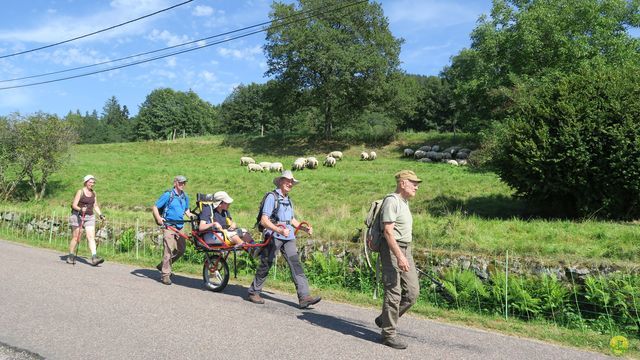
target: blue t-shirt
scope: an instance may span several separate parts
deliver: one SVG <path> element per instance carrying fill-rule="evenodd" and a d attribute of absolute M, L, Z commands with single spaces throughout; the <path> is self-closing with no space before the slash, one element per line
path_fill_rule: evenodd
<path fill-rule="evenodd" d="M 164 211 L 166 215 L 162 218 L 169 221 L 183 220 L 185 212 L 189 209 L 189 198 L 185 192 L 179 195 L 176 193 L 175 189 L 171 189 L 173 190 L 164 192 L 156 202 L 155 205 L 160 211 L 160 215 L 162 216 Z M 176 224 L 175 227 L 179 229 L 183 228 L 183 224 Z M 172 192 L 173 194 L 173 198 L 169 204 Z M 166 210 L 161 208 L 167 206 Z"/>
<path fill-rule="evenodd" d="M 276 193 L 278 194 L 279 204 L 277 215 L 277 221 L 273 222 L 276 225 L 282 224 L 289 228 L 290 232 L 288 237 L 284 237 L 283 235 L 276 233 L 274 237 L 281 240 L 291 240 L 295 239 L 294 231 L 295 231 L 294 227 L 289 222 L 294 218 L 294 214 L 292 202 L 288 196 L 283 196 L 281 190 L 276 188 Z M 272 193 L 266 197 L 262 210 L 262 214 L 270 217 L 276 205 L 273 193 Z M 272 232 L 271 230 L 265 230 L 265 236 L 270 236 Z"/>

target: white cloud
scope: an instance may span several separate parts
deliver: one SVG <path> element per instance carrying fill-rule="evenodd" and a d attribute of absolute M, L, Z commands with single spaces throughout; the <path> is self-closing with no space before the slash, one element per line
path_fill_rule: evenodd
<path fill-rule="evenodd" d="M 475 22 L 481 9 L 481 5 L 473 6 L 473 2 L 464 4 L 460 1 L 416 0 L 385 1 L 385 14 L 389 17 L 390 23 L 399 25 L 425 27 L 437 27 L 450 26 L 462 23 Z"/>
<path fill-rule="evenodd" d="M 181 44 L 190 41 L 189 37 L 185 35 L 179 36 L 181 35 L 176 35 L 166 30 L 159 31 L 161 30 L 154 29 L 147 37 L 149 39 L 153 41 L 160 41 L 164 42 L 168 46 L 173 46 Z"/>
<path fill-rule="evenodd" d="M 195 16 L 210 16 L 214 13 L 214 9 L 213 8 L 208 6 L 198 5 L 198 7 L 197 5 L 191 13 Z"/>
<path fill-rule="evenodd" d="M 177 64 L 177 60 L 175 56 L 173 56 L 168 58 L 167 57 L 166 62 L 167 66 L 171 67 L 175 67 Z"/>
<path fill-rule="evenodd" d="M 235 58 L 235 59 L 251 61 L 256 59 L 256 55 L 260 54 L 262 53 L 262 49 L 260 45 L 256 45 L 248 48 L 235 49 L 229 48 L 223 48 L 225 47 L 218 48 L 218 52 L 221 56 Z"/>
<path fill-rule="evenodd" d="M 40 55 L 44 60 L 51 61 L 57 64 L 61 64 L 65 66 L 82 65 L 89 65 L 101 62 L 108 61 L 108 59 L 100 55 L 97 50 L 74 48 L 68 49 L 60 49 L 56 50 L 51 53 L 43 53 Z"/>

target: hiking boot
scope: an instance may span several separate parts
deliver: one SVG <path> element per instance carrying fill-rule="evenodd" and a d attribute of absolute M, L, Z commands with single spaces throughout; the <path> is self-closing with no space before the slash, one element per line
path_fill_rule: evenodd
<path fill-rule="evenodd" d="M 381 316 L 377 316 L 379 317 L 376 317 L 374 321 L 377 327 L 382 328 L 383 326 Z"/>
<path fill-rule="evenodd" d="M 97 256 L 92 256 L 91 263 L 92 266 L 96 266 L 104 262 L 104 259 Z"/>
<path fill-rule="evenodd" d="M 163 284 L 167 285 L 171 285 L 172 283 L 171 278 L 170 280 L 170 276 L 166 275 L 168 276 L 162 276 L 161 281 Z"/>
<path fill-rule="evenodd" d="M 248 297 L 248 301 L 249 301 L 256 304 L 263 304 L 265 303 L 264 299 L 258 294 L 257 293 L 253 294 L 249 294 Z"/>
<path fill-rule="evenodd" d="M 393 336 L 395 337 L 388 338 L 384 338 L 382 342 L 382 344 L 390 347 L 396 349 L 406 349 L 408 345 L 408 344 L 401 340 L 398 336 Z"/>
<path fill-rule="evenodd" d="M 73 254 L 69 254 L 66 259 L 66 263 L 69 264 L 73 264 L 74 266 L 76 261 L 75 259 L 75 255 Z"/>
<path fill-rule="evenodd" d="M 299 300 L 299 307 L 302 309 L 308 308 L 311 305 L 313 305 L 317 303 L 321 300 L 321 296 L 316 296 L 314 297 L 310 295 L 306 295 L 308 296 L 305 296 Z"/>

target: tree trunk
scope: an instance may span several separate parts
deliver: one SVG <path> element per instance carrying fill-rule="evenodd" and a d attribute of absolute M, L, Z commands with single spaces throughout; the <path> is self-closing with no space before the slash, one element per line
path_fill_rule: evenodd
<path fill-rule="evenodd" d="M 330 140 L 332 137 L 332 117 L 331 106 L 330 102 L 327 101 L 325 104 L 324 111 L 324 133 L 325 139 Z"/>

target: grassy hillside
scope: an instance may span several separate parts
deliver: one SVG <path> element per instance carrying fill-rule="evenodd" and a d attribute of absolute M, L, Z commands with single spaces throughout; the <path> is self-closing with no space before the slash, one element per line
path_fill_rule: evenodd
<path fill-rule="evenodd" d="M 149 208 L 164 190 L 170 188 L 173 176 L 181 173 L 190 179 L 186 189 L 193 201 L 197 192 L 226 191 L 235 199 L 230 211 L 242 226 L 251 227 L 254 223 L 256 208 L 264 192 L 272 190 L 273 173 L 248 173 L 246 168 L 239 165 L 240 156 L 251 156 L 258 161 L 281 161 L 287 168 L 298 156 L 316 156 L 321 162 L 329 150 L 342 150 L 346 157 L 336 167 L 296 172 L 295 176 L 302 182 L 291 193 L 299 218 L 309 221 L 316 229 L 316 239 L 343 242 L 357 235 L 370 202 L 394 190 L 393 174 L 401 169 L 411 169 L 425 180 L 411 204 L 414 214 L 414 235 L 417 245 L 428 249 L 500 256 L 508 250 L 510 254 L 556 260 L 610 262 L 637 262 L 640 258 L 640 233 L 634 224 L 613 222 L 550 220 L 531 217 L 524 202 L 511 198 L 512 190 L 493 173 L 442 164 L 425 164 L 401 157 L 403 148 L 430 144 L 475 146 L 474 136 L 413 133 L 399 135 L 399 140 L 383 147 L 348 146 L 338 143 L 309 143 L 303 140 L 282 137 L 265 139 L 239 136 L 231 138 L 215 137 L 183 139 L 173 142 L 153 142 L 75 146 L 69 165 L 53 177 L 46 203 L 27 205 L 45 211 L 66 212 L 75 191 L 82 186 L 82 177 L 90 172 L 98 178 L 96 190 L 104 211 L 110 218 L 137 218 L 149 222 L 151 218 Z M 359 161 L 359 153 L 363 150 L 376 150 L 379 159 L 373 161 Z"/>

